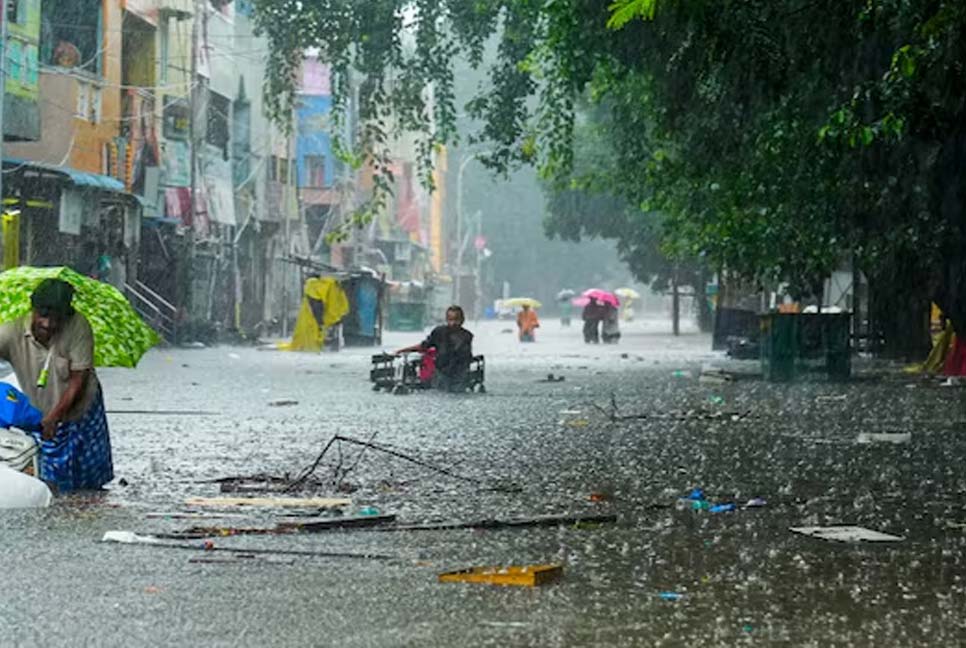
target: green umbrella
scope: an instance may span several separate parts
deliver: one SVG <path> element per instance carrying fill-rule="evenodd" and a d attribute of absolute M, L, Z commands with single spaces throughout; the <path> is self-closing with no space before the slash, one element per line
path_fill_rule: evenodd
<path fill-rule="evenodd" d="M 146 351 L 160 341 L 159 335 L 144 322 L 126 298 L 113 286 L 82 275 L 66 267 L 33 267 L 21 266 L 0 273 L 0 323 L 12 321 L 27 316 L 32 310 L 30 298 L 34 290 L 46 278 L 56 278 L 65 281 L 75 288 L 73 307 L 88 320 L 94 335 L 94 358 L 96 366 L 109 366 L 134 367 Z"/>

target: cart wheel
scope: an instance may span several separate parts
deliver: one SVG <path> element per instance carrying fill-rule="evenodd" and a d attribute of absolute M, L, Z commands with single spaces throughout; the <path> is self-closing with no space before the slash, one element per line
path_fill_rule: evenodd
<path fill-rule="evenodd" d="M 409 393 L 409 389 L 403 385 L 398 385 L 393 388 L 392 393 L 395 395 L 405 395 Z"/>
<path fill-rule="evenodd" d="M 482 383 L 477 386 L 477 393 L 483 394 L 487 392 L 485 387 Z"/>

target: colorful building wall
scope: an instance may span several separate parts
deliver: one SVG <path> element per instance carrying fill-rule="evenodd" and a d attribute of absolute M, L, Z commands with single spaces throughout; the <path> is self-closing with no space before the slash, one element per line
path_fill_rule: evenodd
<path fill-rule="evenodd" d="M 7 72 L 5 86 L 4 139 L 25 140 L 35 140 L 40 137 L 41 117 L 38 109 L 39 85 L 40 0 L 20 0 L 8 4 L 9 19 L 4 66 Z"/>
<path fill-rule="evenodd" d="M 316 96 L 304 94 L 300 96 L 297 114 L 297 129 L 298 135 L 297 146 L 298 156 L 297 163 L 298 187 L 321 188 L 331 187 L 334 181 L 335 167 L 330 132 L 331 124 L 332 98 L 328 96 Z M 316 166 L 320 161 L 322 166 Z"/>
<path fill-rule="evenodd" d="M 7 156 L 47 162 L 87 172 L 122 177 L 123 169 L 119 162 L 116 144 L 121 118 L 121 71 L 122 15 L 119 0 L 101 0 L 99 64 L 88 69 L 52 65 L 41 67 L 39 78 L 40 118 L 44 126 L 36 142 L 11 144 L 7 150 Z M 79 3 L 85 0 L 62 0 L 66 2 Z M 97 8 L 97 2 L 90 2 L 92 7 Z"/>

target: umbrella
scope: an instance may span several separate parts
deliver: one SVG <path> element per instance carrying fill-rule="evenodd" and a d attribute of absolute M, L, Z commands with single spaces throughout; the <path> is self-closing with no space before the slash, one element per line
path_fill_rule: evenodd
<path fill-rule="evenodd" d="M 57 278 L 71 284 L 75 289 L 73 307 L 88 320 L 94 335 L 94 358 L 96 366 L 111 366 L 134 367 L 146 351 L 160 341 L 158 334 L 145 323 L 124 296 L 113 286 L 82 275 L 66 267 L 32 267 L 22 266 L 0 273 L 0 322 L 7 322 L 27 316 L 32 310 L 30 298 L 34 290 L 45 278 Z"/>
<path fill-rule="evenodd" d="M 574 297 L 576 293 L 572 290 L 568 289 L 564 289 L 559 292 L 555 298 L 559 301 L 565 301 L 570 299 Z"/>
<path fill-rule="evenodd" d="M 635 300 L 640 299 L 641 295 L 635 290 L 631 288 L 627 287 L 624 287 L 616 289 L 615 294 L 620 298 L 628 300 Z"/>
<path fill-rule="evenodd" d="M 525 305 L 535 309 L 539 308 L 543 305 L 538 300 L 528 297 L 519 297 L 515 298 L 511 298 L 503 301 L 503 305 L 507 307 L 522 307 Z"/>
<path fill-rule="evenodd" d="M 588 304 L 591 299 L 595 299 L 602 303 L 611 305 L 616 308 L 620 306 L 620 299 L 613 293 L 600 289 L 590 289 L 583 292 L 581 297 L 582 297 L 583 304 L 577 304 L 578 300 L 574 300 L 574 304 L 579 306 Z"/>

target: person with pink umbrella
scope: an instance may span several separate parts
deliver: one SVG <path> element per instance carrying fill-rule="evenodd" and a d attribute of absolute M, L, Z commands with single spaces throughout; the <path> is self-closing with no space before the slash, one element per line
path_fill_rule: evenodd
<path fill-rule="evenodd" d="M 610 308 L 617 308 L 620 302 L 615 294 L 599 289 L 590 289 L 581 294 L 580 298 L 573 300 L 573 304 L 583 308 L 582 318 L 584 322 L 583 332 L 586 343 L 600 343 L 600 325 L 607 317 Z"/>

